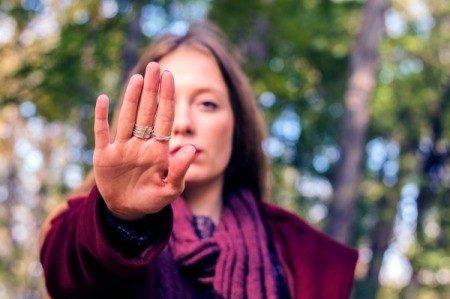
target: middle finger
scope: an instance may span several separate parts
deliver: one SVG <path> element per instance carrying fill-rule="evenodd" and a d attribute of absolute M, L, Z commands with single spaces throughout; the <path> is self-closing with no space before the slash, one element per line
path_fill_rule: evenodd
<path fill-rule="evenodd" d="M 137 112 L 136 124 L 142 126 L 152 126 L 153 124 L 156 111 L 157 107 L 158 97 L 158 93 L 160 78 L 160 68 L 158 63 L 154 62 L 150 62 L 147 66 L 145 72 L 143 89 L 141 95 Z"/>

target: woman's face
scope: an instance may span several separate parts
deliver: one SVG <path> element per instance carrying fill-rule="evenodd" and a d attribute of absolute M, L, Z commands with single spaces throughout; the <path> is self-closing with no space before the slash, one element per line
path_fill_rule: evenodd
<path fill-rule="evenodd" d="M 175 117 L 170 145 L 170 155 L 173 156 L 183 145 L 192 144 L 197 148 L 196 156 L 185 177 L 187 188 L 191 184 L 201 184 L 223 179 L 224 171 L 231 157 L 234 126 L 234 118 L 227 87 L 218 65 L 211 54 L 188 46 L 182 46 L 159 61 L 162 70 L 168 70 L 173 74 L 175 81 Z"/>

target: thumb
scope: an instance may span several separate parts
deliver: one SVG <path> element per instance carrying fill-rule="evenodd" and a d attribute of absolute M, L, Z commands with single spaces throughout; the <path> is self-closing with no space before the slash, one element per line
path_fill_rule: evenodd
<path fill-rule="evenodd" d="M 176 189 L 180 189 L 184 188 L 184 178 L 188 169 L 195 157 L 196 149 L 195 145 L 185 145 L 180 149 L 170 161 L 168 172 L 166 179 L 166 181 Z"/>

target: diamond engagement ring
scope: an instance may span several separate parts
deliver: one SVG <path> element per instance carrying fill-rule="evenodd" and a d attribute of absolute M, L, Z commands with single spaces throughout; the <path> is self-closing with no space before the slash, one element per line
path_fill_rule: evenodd
<path fill-rule="evenodd" d="M 153 130 L 153 126 L 143 126 L 135 124 L 134 127 L 132 134 L 133 136 L 138 138 L 141 139 L 150 139 L 152 136 Z"/>
<path fill-rule="evenodd" d="M 169 141 L 171 139 L 172 135 L 158 135 L 153 132 L 151 132 L 151 136 L 155 139 L 159 141 Z"/>

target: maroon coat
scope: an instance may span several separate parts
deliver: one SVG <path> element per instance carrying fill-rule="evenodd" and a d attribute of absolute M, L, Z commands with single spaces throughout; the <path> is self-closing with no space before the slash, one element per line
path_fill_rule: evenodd
<path fill-rule="evenodd" d="M 88 196 L 69 200 L 69 208 L 53 219 L 51 228 L 47 234 L 41 250 L 41 260 L 44 270 L 47 289 L 50 295 L 54 298 L 156 298 L 155 275 L 155 260 L 167 244 L 171 232 L 172 214 L 170 206 L 160 211 L 161 223 L 158 229 L 162 234 L 139 257 L 127 258 L 110 246 L 102 234 L 99 221 L 99 193 L 95 186 Z M 352 287 L 354 272 L 358 254 L 355 250 L 335 242 L 293 214 L 273 205 L 261 203 L 261 214 L 284 270 L 291 290 L 295 298 L 308 299 L 348 299 Z"/>

